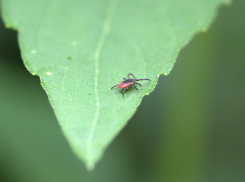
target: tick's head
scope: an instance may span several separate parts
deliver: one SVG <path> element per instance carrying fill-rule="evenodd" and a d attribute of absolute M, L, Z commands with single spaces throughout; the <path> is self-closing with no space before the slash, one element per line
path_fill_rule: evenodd
<path fill-rule="evenodd" d="M 122 82 L 124 83 L 133 83 L 137 80 L 133 79 L 127 79 Z"/>

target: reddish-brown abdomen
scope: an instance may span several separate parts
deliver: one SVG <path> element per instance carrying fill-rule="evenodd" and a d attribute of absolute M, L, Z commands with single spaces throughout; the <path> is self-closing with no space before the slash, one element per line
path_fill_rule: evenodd
<path fill-rule="evenodd" d="M 133 84 L 131 83 L 133 82 L 128 83 L 120 82 L 118 85 L 119 88 L 125 88 Z"/>

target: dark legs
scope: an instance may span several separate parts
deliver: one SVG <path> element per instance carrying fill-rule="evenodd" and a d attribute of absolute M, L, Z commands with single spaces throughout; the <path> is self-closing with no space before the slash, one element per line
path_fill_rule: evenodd
<path fill-rule="evenodd" d="M 127 87 L 123 90 L 123 98 L 124 96 L 124 92 L 128 89 L 133 85 L 137 91 L 138 91 L 137 87 L 133 84 Z M 141 87 L 141 84 L 137 83 L 134 84 L 139 84 Z"/>
<path fill-rule="evenodd" d="M 136 80 L 136 77 L 131 73 L 129 73 L 128 76 L 129 80 L 130 79 L 129 75 L 132 75 Z"/>
<path fill-rule="evenodd" d="M 146 78 L 144 79 L 136 79 L 136 77 L 131 73 L 129 73 L 128 76 L 129 80 L 131 78 L 129 77 L 130 75 L 134 77 L 136 81 L 147 80 L 151 81 L 151 80 Z M 125 80 L 125 79 L 124 78 L 124 80 Z"/>
<path fill-rule="evenodd" d="M 111 89 L 117 86 L 119 85 L 114 85 L 116 86 L 111 87 Z"/>
<path fill-rule="evenodd" d="M 138 92 L 138 90 L 137 87 L 133 84 L 132 84 L 135 88 Z"/>
<path fill-rule="evenodd" d="M 134 82 L 136 83 L 131 84 L 136 88 L 134 89 L 138 90 L 136 86 L 133 84 L 137 84 L 141 86 L 141 84 Z"/>
<path fill-rule="evenodd" d="M 132 85 L 131 85 L 127 87 L 123 90 L 123 96 L 124 98 L 124 94 L 125 90 L 129 89 Z"/>
<path fill-rule="evenodd" d="M 136 81 L 147 80 L 151 81 L 152 80 L 146 78 L 144 79 L 136 79 Z"/>
<path fill-rule="evenodd" d="M 137 84 L 141 86 L 141 84 L 136 82 L 134 83 Z"/>

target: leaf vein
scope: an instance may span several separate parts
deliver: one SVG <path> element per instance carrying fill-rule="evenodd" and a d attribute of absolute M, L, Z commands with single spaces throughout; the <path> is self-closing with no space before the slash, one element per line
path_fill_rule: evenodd
<path fill-rule="evenodd" d="M 92 127 L 89 133 L 88 137 L 86 141 L 87 157 L 89 158 L 90 164 L 88 164 L 89 169 L 90 168 L 93 168 L 93 162 L 91 161 L 92 155 L 92 141 L 97 123 L 99 114 L 100 107 L 100 103 L 98 93 L 98 84 L 99 64 L 99 59 L 102 48 L 110 31 L 111 27 L 111 25 L 119 0 L 110 0 L 107 10 L 106 17 L 103 24 L 103 29 L 96 48 L 94 56 L 95 64 L 95 86 L 96 106 L 96 111 L 92 125 Z"/>

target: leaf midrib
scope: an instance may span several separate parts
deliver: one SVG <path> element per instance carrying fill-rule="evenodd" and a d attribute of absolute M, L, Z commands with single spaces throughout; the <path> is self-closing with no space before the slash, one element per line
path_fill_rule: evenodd
<path fill-rule="evenodd" d="M 99 64 L 99 59 L 102 48 L 110 31 L 111 27 L 111 25 L 119 0 L 110 0 L 107 10 L 106 17 L 103 24 L 103 29 L 97 45 L 97 47 L 94 55 L 95 65 L 95 87 L 96 105 L 97 109 L 96 110 L 95 116 L 93 121 L 91 130 L 90 131 L 86 141 L 86 145 L 87 157 L 90 159 L 88 164 L 88 168 L 91 169 L 95 166 L 93 166 L 92 157 L 92 145 L 91 145 L 98 119 L 100 107 L 100 105 L 98 93 L 98 84 Z"/>

